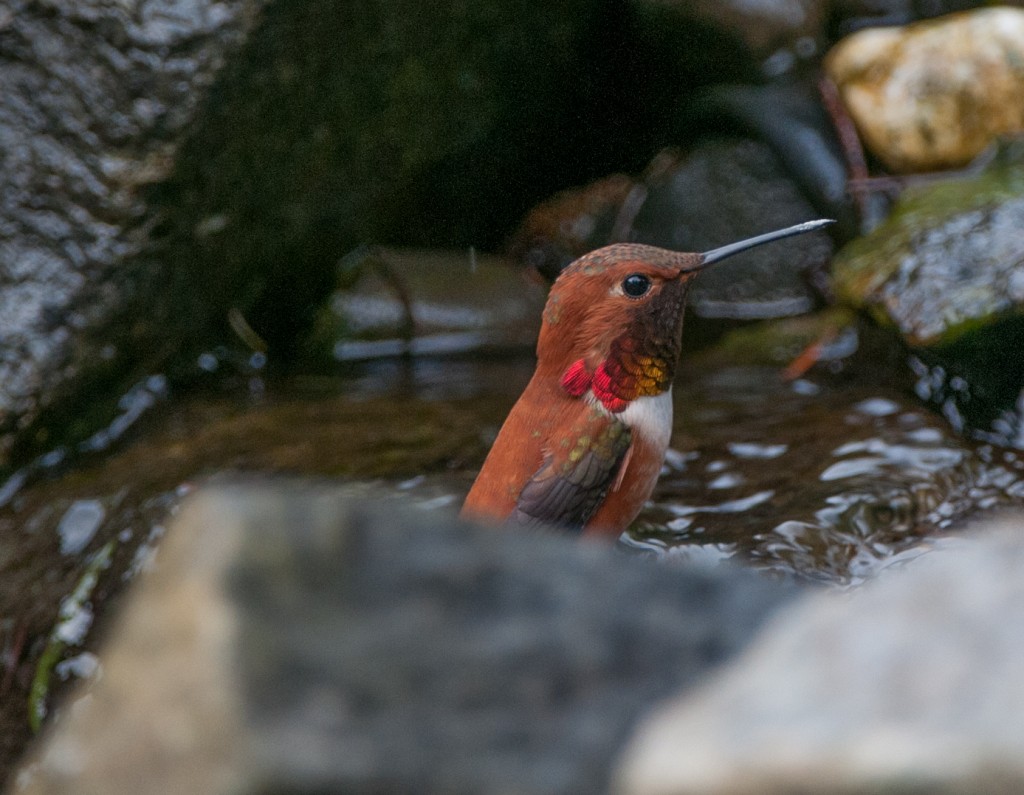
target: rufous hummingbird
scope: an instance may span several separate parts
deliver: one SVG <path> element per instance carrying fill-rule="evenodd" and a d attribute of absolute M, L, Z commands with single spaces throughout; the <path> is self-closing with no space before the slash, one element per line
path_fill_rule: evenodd
<path fill-rule="evenodd" d="M 523 526 L 554 525 L 595 535 L 620 535 L 636 517 L 654 489 L 671 436 L 673 411 L 671 391 L 680 352 L 685 301 L 690 284 L 702 269 L 752 247 L 820 228 L 834 222 L 825 218 L 788 227 L 702 253 L 676 252 L 642 244 L 616 243 L 583 255 L 564 269 L 553 284 L 545 306 L 536 352 L 538 361 L 532 379 L 506 419 L 463 505 L 462 516 Z"/>

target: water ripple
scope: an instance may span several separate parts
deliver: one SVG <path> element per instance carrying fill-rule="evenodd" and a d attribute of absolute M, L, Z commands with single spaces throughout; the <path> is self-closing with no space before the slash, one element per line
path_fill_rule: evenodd
<path fill-rule="evenodd" d="M 816 580 L 852 584 L 930 549 L 936 538 L 958 528 L 970 514 L 1024 501 L 1024 465 L 1015 450 L 964 440 L 945 420 L 898 391 L 871 388 L 859 383 L 816 384 L 816 389 L 793 390 L 759 368 L 732 368 L 705 378 L 697 373 L 677 395 L 678 410 L 683 419 L 672 448 L 686 451 L 686 467 L 667 467 L 652 504 L 631 534 L 634 541 L 666 555 L 680 555 L 697 546 L 729 551 L 761 567 Z"/>

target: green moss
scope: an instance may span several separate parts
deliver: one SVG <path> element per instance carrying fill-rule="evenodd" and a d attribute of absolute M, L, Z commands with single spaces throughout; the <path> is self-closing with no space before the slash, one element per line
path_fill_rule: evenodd
<path fill-rule="evenodd" d="M 61 658 L 68 644 L 66 628 L 69 623 L 78 620 L 78 616 L 90 599 L 101 575 L 110 565 L 116 543 L 112 539 L 87 560 L 82 576 L 73 591 L 62 601 L 57 620 L 51 632 L 46 646 L 37 663 L 29 693 L 28 720 L 32 731 L 37 733 L 47 710 L 46 701 L 50 691 L 50 680 L 54 668 Z"/>
<path fill-rule="evenodd" d="M 968 274 L 975 269 L 991 270 L 991 287 L 999 274 L 1013 266 L 988 251 L 998 246 L 1003 231 L 996 229 L 990 218 L 1024 197 L 1024 143 L 1005 144 L 987 168 L 976 176 L 952 177 L 942 182 L 906 189 L 889 218 L 871 233 L 846 245 L 834 258 L 832 269 L 834 291 L 841 302 L 868 313 L 880 326 L 900 329 L 912 345 L 947 345 L 963 334 L 969 334 L 1007 315 L 1006 301 L 996 285 L 989 295 L 979 298 Z"/>

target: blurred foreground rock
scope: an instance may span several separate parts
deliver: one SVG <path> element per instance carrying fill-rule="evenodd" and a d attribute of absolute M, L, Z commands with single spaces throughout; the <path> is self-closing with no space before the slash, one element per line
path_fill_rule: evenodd
<path fill-rule="evenodd" d="M 569 539 L 478 529 L 398 502 L 357 500 L 345 489 L 267 482 L 207 489 L 188 502 L 160 550 L 157 569 L 131 599 L 101 659 L 102 673 L 78 700 L 69 704 L 35 757 L 18 777 L 24 793 L 321 793 L 326 792 L 569 793 L 605 791 L 612 761 L 639 712 L 740 649 L 761 621 L 796 589 L 733 568 L 674 568 L 624 556 L 610 548 Z"/>
<path fill-rule="evenodd" d="M 1011 793 L 1024 791 L 1024 624 L 1024 517 L 1017 515 L 978 529 L 980 536 L 957 540 L 854 591 L 813 594 L 769 623 L 746 653 L 698 691 L 686 694 L 642 723 L 619 772 L 616 791 L 630 795 L 692 795 L 784 793 Z"/>

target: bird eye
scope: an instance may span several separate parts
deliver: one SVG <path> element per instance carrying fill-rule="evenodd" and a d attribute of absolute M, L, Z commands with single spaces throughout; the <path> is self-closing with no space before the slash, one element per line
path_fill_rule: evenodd
<path fill-rule="evenodd" d="M 623 292 L 630 297 L 637 298 L 642 296 L 647 293 L 651 286 L 651 281 L 648 277 L 641 274 L 631 274 L 624 279 L 622 283 Z"/>

